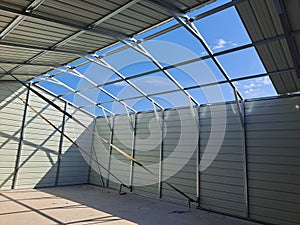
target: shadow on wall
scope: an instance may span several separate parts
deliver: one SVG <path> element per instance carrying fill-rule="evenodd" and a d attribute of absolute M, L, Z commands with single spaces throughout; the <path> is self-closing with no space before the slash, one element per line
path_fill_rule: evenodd
<path fill-rule="evenodd" d="M 72 144 L 65 143 L 70 141 L 65 140 L 63 148 L 65 148 L 60 156 L 57 149 L 51 149 L 44 146 L 53 136 L 54 133 L 43 141 L 41 145 L 36 144 L 25 140 L 23 145 L 28 149 L 29 147 L 34 150 L 27 154 L 25 150 L 20 157 L 19 171 L 16 182 L 15 188 L 35 188 L 57 186 L 61 185 L 82 184 L 87 183 L 88 179 L 89 167 L 86 156 L 82 155 L 78 148 Z M 6 185 L 7 182 L 13 179 L 14 175 L 14 171 L 11 167 L 11 172 L 1 177 L 1 187 Z M 87 137 L 91 136 L 89 131 L 84 131 L 76 140 L 76 142 L 83 143 L 87 141 Z M 1 131 L 1 136 L 11 140 L 13 138 L 6 135 L 2 135 Z M 87 152 L 91 150 L 91 148 L 87 148 Z M 6 189 L 10 189 L 9 185 Z"/>
<path fill-rule="evenodd" d="M 18 99 L 12 92 L 23 99 L 26 99 L 27 90 L 23 88 L 15 83 L 11 82 L 4 82 L 4 81 L 0 83 L 0 160 L 0 189 L 10 189 L 12 185 L 16 158 L 20 138 L 22 123 L 24 105 L 20 105 L 20 103 Z"/>
<path fill-rule="evenodd" d="M 64 137 L 61 145 L 61 134 L 55 130 L 34 112 L 28 108 L 26 118 L 26 125 L 23 135 L 24 139 L 20 142 L 21 136 L 25 105 L 17 97 L 12 94 L 12 90 L 21 98 L 25 100 L 27 96 L 27 90 L 18 84 L 11 82 L 5 82 L 0 87 L 0 123 L 1 127 L 0 134 L 0 189 L 20 188 L 28 188 L 47 187 L 59 185 L 78 184 L 87 183 L 88 179 L 89 165 L 76 147 L 68 140 Z M 38 97 L 31 93 L 29 103 L 31 105 L 60 129 L 62 130 L 63 118 L 63 114 L 44 102 Z M 71 139 L 82 145 L 89 153 L 91 152 L 92 134 L 84 129 L 74 126 L 73 122 L 66 119 L 65 126 L 65 132 Z M 76 116 L 87 118 L 87 115 L 80 112 L 75 111 L 73 107 L 67 110 Z M 60 107 L 64 107 L 64 103 L 53 99 Z M 85 123 L 92 128 L 91 117 Z M 16 163 L 19 159 L 17 174 L 15 174 Z M 46 96 L 52 100 L 53 96 Z M 22 151 L 18 154 L 18 149 Z"/>
<path fill-rule="evenodd" d="M 63 143 L 62 152 L 60 156 L 56 155 L 57 160 L 48 171 L 36 185 L 35 188 L 65 185 L 84 184 L 88 183 L 89 168 L 89 157 L 83 153 L 73 144 L 65 138 Z M 85 150 L 91 155 L 92 139 L 92 135 L 90 131 L 86 130 L 80 134 L 79 138 L 72 138 L 73 134 L 67 133 L 68 137 L 69 136 Z M 89 128 L 92 129 L 93 124 L 90 124 Z"/>

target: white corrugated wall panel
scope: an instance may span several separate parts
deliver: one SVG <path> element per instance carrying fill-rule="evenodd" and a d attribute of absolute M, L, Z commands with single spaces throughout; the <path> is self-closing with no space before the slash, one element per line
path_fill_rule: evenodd
<path fill-rule="evenodd" d="M 77 184 L 87 183 L 88 179 L 89 167 L 90 160 L 88 155 L 81 151 L 73 144 L 65 138 L 63 140 L 63 146 L 62 150 L 60 168 L 58 181 L 58 185 L 62 185 Z M 89 154 L 91 154 L 92 146 L 93 134 L 88 130 L 79 124 L 75 121 L 67 117 L 65 127 L 65 134 L 78 144 L 82 148 Z M 67 112 L 86 126 L 93 130 L 94 120 L 90 115 L 71 106 L 67 107 Z"/>
<path fill-rule="evenodd" d="M 19 84 L 15 82 L 1 82 L 0 87 L 0 128 L 1 126 L 0 133 L 0 189 L 10 189 L 11 187 L 14 174 L 14 171 L 21 131 L 23 115 L 24 111 L 24 106 L 22 102 L 18 99 L 17 99 L 13 93 L 17 94 L 20 97 L 25 100 L 28 91 Z"/>
<path fill-rule="evenodd" d="M 246 214 L 245 208 L 244 184 L 243 161 L 243 145 L 242 132 L 240 120 L 236 105 L 234 104 L 221 104 L 217 105 L 200 107 L 200 147 L 201 161 L 200 166 L 201 170 L 200 177 L 200 206 L 206 209 L 213 210 L 234 215 L 243 216 Z M 203 168 L 202 169 L 203 165 L 208 165 Z"/>
<path fill-rule="evenodd" d="M 133 189 L 134 193 L 136 193 L 147 196 L 157 197 L 159 192 L 158 187 L 159 163 L 160 159 L 161 139 L 162 135 L 160 125 L 159 127 L 158 121 L 154 112 L 150 112 L 148 113 L 141 113 L 137 114 L 136 134 L 135 141 L 135 159 L 141 162 L 156 175 L 156 177 L 147 172 L 141 167 L 137 165 L 134 166 L 133 175 Z M 158 115 L 161 119 L 161 112 L 158 112 Z"/>
<path fill-rule="evenodd" d="M 60 137 L 60 133 L 57 131 L 43 119 L 35 113 L 32 109 L 28 108 L 26 119 L 26 124 L 24 132 L 24 142 L 22 147 L 19 167 L 18 178 L 16 184 L 16 188 L 30 188 L 51 186 L 55 186 L 55 181 L 57 166 L 58 152 Z M 31 92 L 29 99 L 29 104 L 36 110 L 44 116 L 56 126 L 56 127 L 61 128 L 62 124 L 62 118 L 63 114 L 49 104 L 44 101 L 38 96 Z M 63 102 L 56 99 L 52 96 L 45 93 L 41 93 L 56 104 L 63 108 Z"/>
<path fill-rule="evenodd" d="M 250 217 L 257 220 L 271 223 L 293 225 L 299 224 L 300 218 L 300 191 L 299 187 L 300 183 L 300 138 L 300 96 L 294 97 L 250 102 L 246 104 L 246 108 L 247 120 L 246 119 L 247 137 L 248 165 Z"/>

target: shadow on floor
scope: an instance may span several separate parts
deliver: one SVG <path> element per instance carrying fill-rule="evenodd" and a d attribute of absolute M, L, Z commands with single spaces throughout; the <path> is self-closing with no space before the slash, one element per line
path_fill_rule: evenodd
<path fill-rule="evenodd" d="M 132 194 L 120 195 L 116 191 L 105 189 L 90 185 L 78 185 L 74 186 L 70 186 L 50 188 L 45 188 L 34 190 L 23 190 L 0 192 L 0 203 L 9 203 L 10 207 L 6 208 L 0 215 L 0 221 L 6 221 L 5 225 L 14 224 L 19 224 L 18 219 L 25 219 L 27 223 L 32 225 L 39 224 L 62 224 L 66 225 L 73 224 L 131 224 L 143 224 L 147 225 L 154 224 L 165 224 L 182 225 L 186 224 L 209 225 L 230 225 L 254 225 L 254 223 L 225 216 L 194 209 L 190 211 L 186 207 L 173 204 Z M 15 204 L 16 210 L 8 210 Z M 13 219 L 14 223 L 10 223 L 8 219 Z"/>

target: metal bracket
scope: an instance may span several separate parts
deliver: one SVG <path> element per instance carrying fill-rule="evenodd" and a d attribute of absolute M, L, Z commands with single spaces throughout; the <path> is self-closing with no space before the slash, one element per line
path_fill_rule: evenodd
<path fill-rule="evenodd" d="M 126 185 L 122 183 L 121 182 L 119 189 L 119 195 L 124 195 L 128 193 L 122 191 L 122 187 L 125 187 L 130 190 L 130 189 L 131 188 Z"/>

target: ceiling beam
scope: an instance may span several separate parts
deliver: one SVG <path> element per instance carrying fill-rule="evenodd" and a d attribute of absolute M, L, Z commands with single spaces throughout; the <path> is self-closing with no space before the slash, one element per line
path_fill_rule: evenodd
<path fill-rule="evenodd" d="M 241 100 L 243 100 L 243 96 L 242 95 L 237 88 L 231 81 L 230 77 L 222 66 L 218 60 L 214 55 L 212 51 L 196 27 L 193 23 L 194 19 L 190 19 L 187 15 L 183 15 L 183 13 L 178 9 L 173 6 L 168 4 L 168 3 L 157 0 L 147 0 L 160 7 L 171 15 L 179 23 L 189 32 L 197 39 L 204 48 L 217 67 L 224 77 L 228 82 L 232 88 L 234 92 L 236 92 L 238 96 Z M 236 0 L 232 2 L 239 2 Z"/>
<path fill-rule="evenodd" d="M 0 64 L 8 64 L 23 65 L 33 66 L 42 67 L 50 67 L 55 68 L 63 66 L 59 64 L 43 63 L 34 63 L 20 62 L 10 61 L 6 61 L 0 60 Z"/>
<path fill-rule="evenodd" d="M 27 16 L 25 15 L 19 15 L 0 33 L 0 40 L 4 39 L 7 35 L 15 29 Z M 39 7 L 45 0 L 35 0 L 29 5 L 28 5 L 24 11 L 28 14 L 32 13 L 35 9 Z"/>
<path fill-rule="evenodd" d="M 147 57 L 171 82 L 172 83 L 185 95 L 186 95 L 188 99 L 189 99 L 196 105 L 200 105 L 196 99 L 191 96 L 188 92 L 186 92 L 179 82 L 166 70 L 164 68 L 160 63 L 160 62 L 156 60 L 154 56 L 149 52 L 139 43 L 136 40 L 132 39 L 134 44 L 136 44 L 136 47 L 126 42 L 122 42 L 125 44 L 129 46 L 141 54 Z"/>
<path fill-rule="evenodd" d="M 245 80 L 254 79 L 267 76 L 272 76 L 281 75 L 286 73 L 290 73 L 295 71 L 295 69 L 286 69 L 284 70 L 283 70 L 272 72 L 265 73 L 252 75 L 251 76 L 236 78 L 232 79 L 232 82 L 237 82 Z M 218 81 L 205 84 L 197 85 L 183 88 L 186 90 L 186 91 L 196 89 L 208 87 L 217 85 L 229 83 L 225 80 L 222 81 Z M 172 93 L 179 92 L 179 90 L 169 90 L 171 91 L 166 91 L 153 93 L 148 95 L 149 97 L 162 95 L 164 94 L 168 94 Z M 122 99 L 119 100 L 123 101 L 133 100 L 135 99 L 144 98 L 140 96 L 133 96 L 135 97 L 130 97 Z M 115 102 L 111 100 L 111 101 L 102 102 L 101 104 L 109 104 Z"/>
<path fill-rule="evenodd" d="M 4 41 L 0 41 L 0 46 L 14 47 L 27 49 L 30 50 L 37 50 L 50 52 L 59 53 L 69 54 L 74 55 L 81 56 L 85 56 L 90 53 L 88 52 L 79 51 L 73 50 L 66 50 L 50 48 L 47 48 L 35 45 L 30 45 L 21 43 L 11 42 Z"/>
<path fill-rule="evenodd" d="M 36 77 L 41 75 L 39 74 L 22 74 L 18 73 L 20 74 L 16 73 L 15 74 L 5 73 L 0 73 L 0 78 L 4 76 L 12 76 L 10 75 L 17 76 L 25 76 Z"/>
<path fill-rule="evenodd" d="M 97 20 L 91 24 L 87 26 L 87 28 L 91 29 L 106 21 L 116 15 L 120 13 L 133 5 L 137 3 L 142 0 L 133 0 L 124 5 L 120 7 L 103 17 Z M 77 37 L 82 34 L 86 32 L 86 30 L 81 30 L 73 34 L 67 38 L 63 40 L 54 46 L 52 47 L 55 48 L 56 48 L 69 42 Z M 117 37 L 117 39 L 121 38 L 121 39 L 126 38 L 124 39 L 128 38 L 124 36 L 123 38 L 122 37 Z"/>
<path fill-rule="evenodd" d="M 0 11 L 3 11 L 21 16 L 25 16 L 29 18 L 33 18 L 49 22 L 52 22 L 58 24 L 62 26 L 65 26 L 82 31 L 94 34 L 98 34 L 106 36 L 116 38 L 114 39 L 120 40 L 129 38 L 127 35 L 121 32 L 104 28 L 98 28 L 94 26 L 93 25 L 93 24 L 86 26 L 82 26 L 77 24 L 72 21 L 60 20 L 55 18 L 55 15 L 52 19 L 46 16 L 38 14 L 29 14 L 28 12 L 24 11 L 21 10 L 14 7 L 14 4 L 10 3 L 5 3 L 5 5 L 0 5 Z"/>
<path fill-rule="evenodd" d="M 18 18 L 19 17 L 32 17 L 56 23 L 80 30 L 61 41 L 52 46 L 50 49 L 45 49 L 41 52 L 26 61 L 25 65 L 30 63 L 35 60 L 45 55 L 49 50 L 53 51 L 69 42 L 85 32 L 90 32 L 108 36 L 115 38 L 117 40 L 121 40 L 129 38 L 127 35 L 120 32 L 110 30 L 103 28 L 99 29 L 95 27 L 121 12 L 135 4 L 141 0 L 133 0 L 122 6 L 112 12 L 101 18 L 97 20 L 85 27 L 81 27 L 77 25 L 65 21 L 61 21 L 54 19 L 50 19 L 46 17 L 28 14 L 32 12 L 32 9 L 29 13 L 27 9 L 32 8 L 33 3 L 28 6 L 25 13 L 12 7 L 10 8 L 6 6 L 0 6 L 0 10 L 4 10 L 8 12 L 19 14 Z M 20 68 L 24 64 L 21 64 L 16 67 L 10 70 L 9 73 L 11 73 Z M 80 52 L 79 56 L 83 57 L 83 56 L 89 54 L 82 53 Z M 44 1 L 40 0 L 35 0 L 41 2 L 34 9 L 38 7 Z M 67 52 L 68 53 L 71 51 Z"/>

